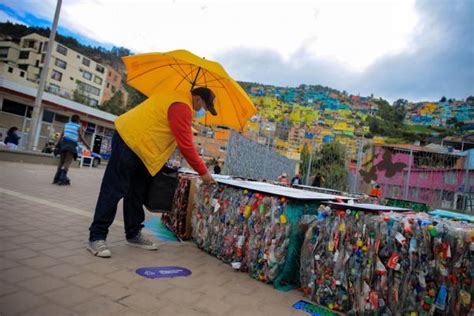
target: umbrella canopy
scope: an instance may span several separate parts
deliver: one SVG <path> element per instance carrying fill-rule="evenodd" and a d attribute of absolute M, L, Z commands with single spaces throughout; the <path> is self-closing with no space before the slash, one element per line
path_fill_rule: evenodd
<path fill-rule="evenodd" d="M 248 96 L 238 83 L 231 78 L 219 63 L 201 58 L 185 50 L 176 50 L 171 52 L 161 53 L 150 53 L 128 56 L 123 58 L 127 73 L 127 83 L 148 96 L 158 93 L 172 90 L 189 92 L 192 88 L 207 87 L 213 91 L 216 96 L 214 105 L 218 115 L 213 116 L 206 112 L 206 116 L 198 121 L 207 125 L 220 125 L 242 130 L 248 119 L 256 113 L 256 109 Z"/>

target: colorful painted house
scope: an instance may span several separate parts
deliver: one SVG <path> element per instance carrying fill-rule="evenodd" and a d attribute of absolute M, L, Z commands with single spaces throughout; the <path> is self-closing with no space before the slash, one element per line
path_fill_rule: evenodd
<path fill-rule="evenodd" d="M 458 153 L 441 152 L 414 145 L 376 145 L 374 151 L 374 158 L 370 169 L 362 170 L 361 175 L 366 183 L 374 181 L 382 186 L 383 197 L 408 200 L 427 204 L 433 207 L 437 207 L 455 209 L 466 208 L 466 201 L 463 206 L 463 195 L 467 201 L 469 197 L 474 199 L 474 181 L 468 185 L 467 190 L 463 189 L 467 179 L 474 178 L 474 169 L 470 168 L 466 172 L 466 157 L 468 152 Z"/>

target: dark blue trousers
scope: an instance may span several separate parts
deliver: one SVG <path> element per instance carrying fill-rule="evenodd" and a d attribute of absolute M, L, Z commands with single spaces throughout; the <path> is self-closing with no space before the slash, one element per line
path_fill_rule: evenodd
<path fill-rule="evenodd" d="M 117 211 L 117 206 L 122 197 L 124 200 L 123 204 L 125 232 L 127 239 L 133 238 L 141 231 L 145 217 L 144 213 L 143 204 L 148 186 L 151 176 L 143 163 L 140 159 L 124 142 L 116 131 L 112 140 L 112 150 L 102 182 L 93 221 L 89 229 L 90 232 L 89 241 L 101 240 L 105 240 L 110 226 L 113 222 Z"/>

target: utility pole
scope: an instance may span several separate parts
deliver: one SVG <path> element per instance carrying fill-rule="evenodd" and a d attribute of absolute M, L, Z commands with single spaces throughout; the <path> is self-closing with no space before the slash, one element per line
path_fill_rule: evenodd
<path fill-rule="evenodd" d="M 360 170 L 362 166 L 363 150 L 364 143 L 364 139 L 363 137 L 360 141 L 357 156 L 357 162 L 356 169 L 352 191 L 354 193 L 356 193 L 358 188 L 358 177 Z"/>
<path fill-rule="evenodd" d="M 48 73 L 51 55 L 54 44 L 55 38 L 62 2 L 62 0 L 57 0 L 57 3 L 54 17 L 46 53 L 43 68 L 41 72 L 40 80 L 37 93 L 34 104 L 31 120 L 31 128 L 28 135 L 28 149 L 32 151 L 36 150 L 38 144 L 39 134 L 41 127 L 41 118 L 40 116 L 42 99 L 45 85 Z"/>
<path fill-rule="evenodd" d="M 409 163 L 407 175 L 406 185 L 404 195 L 404 199 L 407 200 L 408 200 L 408 196 L 410 181 L 411 174 L 411 170 L 413 158 L 413 149 L 410 149 Z"/>
<path fill-rule="evenodd" d="M 310 157 L 308 163 L 308 167 L 306 177 L 306 185 L 310 185 L 310 177 L 312 164 L 313 152 L 314 148 L 313 147 L 314 143 L 313 141 L 310 152 Z"/>

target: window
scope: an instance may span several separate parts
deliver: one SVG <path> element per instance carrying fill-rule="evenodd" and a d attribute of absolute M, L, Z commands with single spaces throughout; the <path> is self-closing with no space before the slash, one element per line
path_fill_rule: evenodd
<path fill-rule="evenodd" d="M 8 67 L 8 71 L 9 73 L 13 73 L 13 68 L 12 67 Z"/>
<path fill-rule="evenodd" d="M 47 49 L 48 45 L 48 41 L 46 41 L 47 42 L 44 42 L 43 51 L 44 53 Z"/>
<path fill-rule="evenodd" d="M 25 72 L 21 71 L 20 73 L 20 77 L 24 77 L 25 76 Z"/>
<path fill-rule="evenodd" d="M 64 61 L 60 59 L 56 58 L 55 61 L 55 65 L 61 68 L 66 69 L 67 63 Z"/>
<path fill-rule="evenodd" d="M 105 72 L 105 68 L 102 66 L 98 64 L 96 66 L 96 71 L 101 72 L 99 73 L 103 73 Z"/>
<path fill-rule="evenodd" d="M 77 57 L 79 60 L 81 56 L 79 55 L 77 55 Z"/>
<path fill-rule="evenodd" d="M 112 93 L 115 93 L 116 91 L 116 90 L 115 86 L 112 86 L 111 89 Z"/>
<path fill-rule="evenodd" d="M 8 56 L 8 52 L 9 48 L 7 47 L 0 47 L 0 58 L 7 58 Z"/>
<path fill-rule="evenodd" d="M 98 96 L 100 95 L 100 89 L 86 83 L 76 80 L 77 85 L 79 89 L 87 93 L 89 93 Z"/>
<path fill-rule="evenodd" d="M 89 100 L 89 104 L 90 106 L 94 106 L 94 107 L 98 105 L 98 101 L 94 99 L 90 98 Z"/>
<path fill-rule="evenodd" d="M 110 88 L 110 83 L 107 83 L 107 88 Z"/>
<path fill-rule="evenodd" d="M 21 51 L 19 55 L 19 59 L 28 59 L 29 57 L 29 53 L 31 52 L 27 51 Z"/>
<path fill-rule="evenodd" d="M 41 61 L 37 60 L 35 62 L 35 67 L 39 67 L 39 62 Z"/>
<path fill-rule="evenodd" d="M 445 184 L 449 184 L 451 185 L 456 184 L 457 176 L 457 174 L 455 172 L 451 171 L 444 173 L 444 182 Z"/>
<path fill-rule="evenodd" d="M 28 67 L 28 64 L 21 64 L 17 66 L 19 67 L 19 68 L 23 70 L 27 71 Z"/>
<path fill-rule="evenodd" d="M 43 116 L 42 121 L 50 123 L 52 123 L 54 119 L 54 112 L 48 111 L 49 110 L 44 110 L 43 112 Z"/>
<path fill-rule="evenodd" d="M 58 71 L 54 70 L 52 72 L 51 78 L 55 80 L 60 81 L 62 80 L 62 73 Z"/>
<path fill-rule="evenodd" d="M 70 77 L 70 80 L 74 80 L 74 78 L 72 77 Z"/>
<path fill-rule="evenodd" d="M 56 113 L 54 120 L 54 121 L 62 123 L 66 123 L 69 122 L 69 117 L 67 116 L 61 115 Z"/>
<path fill-rule="evenodd" d="M 42 54 L 41 59 L 41 63 L 44 63 L 45 55 L 46 54 Z"/>
<path fill-rule="evenodd" d="M 92 78 L 92 74 L 90 72 L 84 71 L 83 70 L 82 77 L 88 80 L 91 80 Z"/>
<path fill-rule="evenodd" d="M 28 40 L 28 48 L 34 48 L 35 44 L 35 41 L 34 40 L 30 40 L 29 42 Z"/>
<path fill-rule="evenodd" d="M 94 82 L 97 84 L 101 85 L 103 80 L 99 77 L 97 76 L 94 77 Z"/>
<path fill-rule="evenodd" d="M 67 48 L 63 46 L 58 44 L 57 47 L 56 51 L 61 54 L 66 55 L 67 55 Z"/>
<path fill-rule="evenodd" d="M 82 64 L 86 66 L 90 66 L 90 60 L 84 57 L 82 61 Z"/>
<path fill-rule="evenodd" d="M 60 92 L 60 86 L 53 84 L 49 84 L 48 90 L 53 93 L 57 93 L 56 94 Z"/>
<path fill-rule="evenodd" d="M 25 114 L 27 106 L 23 104 L 13 101 L 12 101 L 8 99 L 4 99 L 3 104 L 1 109 L 4 113 L 5 112 L 22 116 L 25 116 Z"/>

